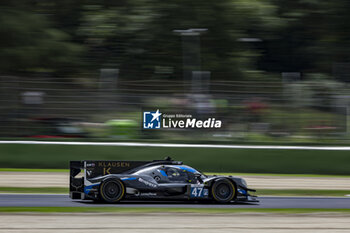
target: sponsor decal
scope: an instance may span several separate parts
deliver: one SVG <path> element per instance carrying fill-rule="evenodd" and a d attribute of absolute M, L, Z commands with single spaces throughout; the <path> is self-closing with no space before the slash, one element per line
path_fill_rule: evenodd
<path fill-rule="evenodd" d="M 103 175 L 110 174 L 111 174 L 111 168 L 126 168 L 130 167 L 130 163 L 129 162 L 111 161 L 102 161 L 98 162 L 98 167 L 104 168 L 103 169 Z"/>
<path fill-rule="evenodd" d="M 103 175 L 110 174 L 112 173 L 110 173 L 111 167 L 107 167 L 109 168 L 103 168 Z"/>
<path fill-rule="evenodd" d="M 155 111 L 143 111 L 143 129 L 162 129 L 160 128 L 167 129 L 175 128 L 184 129 L 218 129 L 222 127 L 222 121 L 215 118 L 211 117 L 204 119 L 198 119 L 189 114 L 171 114 L 161 113 L 159 109 Z"/>
<path fill-rule="evenodd" d="M 157 196 L 157 194 L 152 192 L 149 192 L 145 193 L 136 193 L 135 196 Z"/>
<path fill-rule="evenodd" d="M 87 162 L 86 167 L 95 167 L 95 163 L 88 163 Z"/>
<path fill-rule="evenodd" d="M 117 162 L 109 161 L 111 162 L 107 161 L 100 161 L 102 162 L 98 162 L 98 166 L 101 167 L 130 167 L 130 163 L 126 162 Z"/>
<path fill-rule="evenodd" d="M 157 185 L 152 183 L 153 182 L 150 182 L 141 178 L 139 178 L 138 181 L 145 184 L 146 185 L 154 188 L 158 186 Z"/>

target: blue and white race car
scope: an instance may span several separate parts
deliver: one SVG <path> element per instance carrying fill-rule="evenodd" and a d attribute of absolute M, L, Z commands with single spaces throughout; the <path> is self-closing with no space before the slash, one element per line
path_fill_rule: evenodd
<path fill-rule="evenodd" d="M 242 178 L 238 177 L 217 175 L 206 175 L 191 167 L 184 165 L 179 161 L 174 161 L 167 157 L 165 160 L 143 161 L 70 161 L 70 198 L 75 199 L 92 200 L 101 201 L 109 203 L 116 203 L 123 200 L 139 199 L 148 200 L 186 200 L 213 201 L 219 203 L 244 202 L 257 202 L 256 196 L 251 195 L 249 192 L 255 192 L 255 190 L 248 188 L 246 181 Z"/>

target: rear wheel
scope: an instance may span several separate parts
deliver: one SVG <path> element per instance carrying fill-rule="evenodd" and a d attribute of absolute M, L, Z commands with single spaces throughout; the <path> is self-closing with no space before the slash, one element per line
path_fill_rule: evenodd
<path fill-rule="evenodd" d="M 116 179 L 106 179 L 108 180 L 103 181 L 101 185 L 100 186 L 100 196 L 103 201 L 110 203 L 115 203 L 120 201 L 123 197 L 125 193 L 125 189 L 124 185 L 120 180 Z"/>
<path fill-rule="evenodd" d="M 235 197 L 236 193 L 236 188 L 234 184 L 230 181 L 226 179 L 220 179 L 216 181 L 213 183 L 211 191 L 213 197 L 216 202 L 223 203 L 227 203 L 231 201 Z"/>

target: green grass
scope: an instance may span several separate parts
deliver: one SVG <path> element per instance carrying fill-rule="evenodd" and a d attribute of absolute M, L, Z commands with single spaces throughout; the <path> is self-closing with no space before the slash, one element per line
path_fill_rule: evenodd
<path fill-rule="evenodd" d="M 297 190 L 293 189 L 287 190 L 281 190 L 263 189 L 259 189 L 255 194 L 259 196 L 344 196 L 350 194 L 350 190 Z M 68 188 L 52 187 L 41 188 L 37 187 L 0 187 L 0 193 L 31 193 L 54 194 L 68 194 L 69 191 Z"/>
<path fill-rule="evenodd" d="M 0 166 L 4 168 L 40 168 L 51 169 L 55 168 L 64 169 L 68 169 L 70 160 L 144 160 L 162 159 L 166 156 L 170 156 L 177 160 L 181 160 L 188 164 L 202 171 L 215 172 L 256 173 L 273 173 L 296 174 L 317 174 L 350 175 L 350 157 L 348 151 L 285 150 L 259 149 L 226 149 L 204 148 L 175 148 L 153 147 L 128 147 L 106 146 L 83 146 L 61 145 L 21 145 L 1 144 L 0 147 L 1 154 L 0 159 Z"/>
<path fill-rule="evenodd" d="M 301 213 L 314 213 L 318 212 L 337 213 L 350 213 L 350 209 L 316 209 L 302 208 L 280 209 L 275 209 L 269 208 L 265 209 L 259 208 L 197 208 L 149 208 L 147 207 L 143 208 L 123 207 L 119 208 L 111 207 L 0 207 L 0 212 L 3 213 L 26 212 L 56 213 L 64 212 L 65 213 L 85 213 L 89 212 L 93 213 L 98 212 L 125 213 L 240 213 L 244 212 L 251 213 L 282 213 L 286 214 Z"/>
<path fill-rule="evenodd" d="M 0 168 L 0 172 L 69 172 L 69 169 L 46 169 L 24 168 Z"/>
<path fill-rule="evenodd" d="M 256 195 L 261 196 L 307 196 L 343 196 L 348 195 L 350 194 L 350 190 L 298 190 L 294 189 L 282 190 L 262 189 L 258 189 L 256 193 Z"/>
<path fill-rule="evenodd" d="M 69 190 L 68 188 L 58 187 L 47 187 L 43 188 L 39 187 L 0 187 L 0 193 L 34 193 L 53 194 L 61 194 L 63 193 L 68 194 Z"/>

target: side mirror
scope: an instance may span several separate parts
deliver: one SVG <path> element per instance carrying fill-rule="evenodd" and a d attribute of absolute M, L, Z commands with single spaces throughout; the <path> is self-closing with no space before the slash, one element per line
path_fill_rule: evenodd
<path fill-rule="evenodd" d="M 203 181 L 200 174 L 195 174 L 195 178 L 199 181 L 201 182 L 199 183 L 203 183 Z"/>

